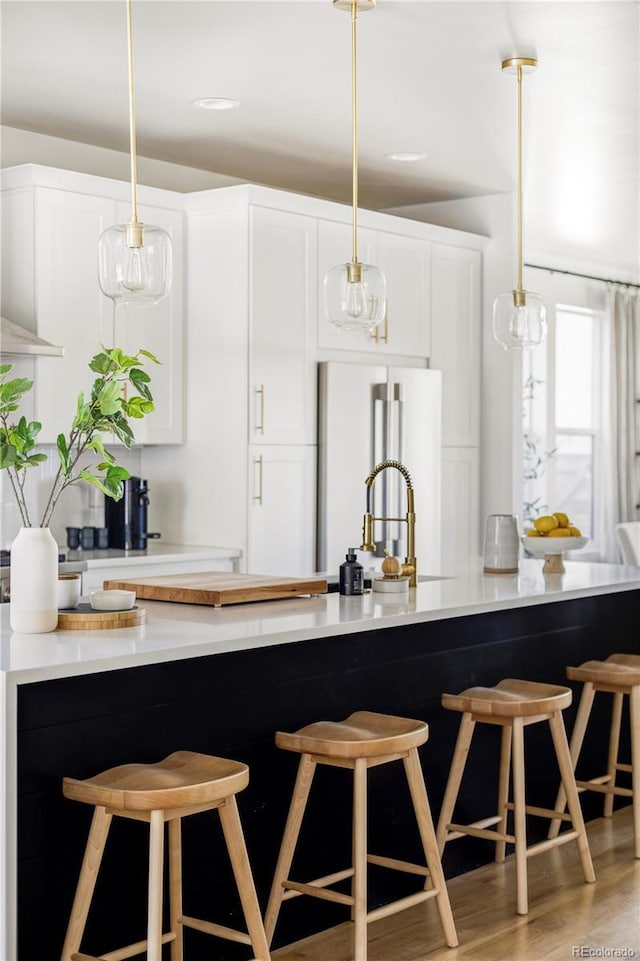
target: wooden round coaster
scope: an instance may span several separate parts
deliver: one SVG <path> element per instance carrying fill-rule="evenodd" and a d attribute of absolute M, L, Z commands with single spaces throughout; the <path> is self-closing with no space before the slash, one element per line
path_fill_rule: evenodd
<path fill-rule="evenodd" d="M 75 609 L 62 610 L 58 611 L 58 628 L 68 630 L 85 630 L 114 629 L 136 626 L 146 623 L 146 609 L 136 607 L 123 611 L 95 611 L 88 603 L 81 603 Z"/>

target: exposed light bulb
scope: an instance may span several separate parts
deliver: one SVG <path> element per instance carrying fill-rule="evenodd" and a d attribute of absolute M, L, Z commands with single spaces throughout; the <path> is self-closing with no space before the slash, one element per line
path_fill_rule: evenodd
<path fill-rule="evenodd" d="M 512 336 L 520 340 L 524 340 L 527 331 L 528 319 L 528 310 L 526 306 L 516 306 L 512 312 L 509 327 L 509 331 Z"/>
<path fill-rule="evenodd" d="M 345 290 L 344 311 L 351 317 L 355 319 L 359 319 L 365 315 L 367 311 L 367 298 L 361 282 L 347 282 L 345 285 Z"/>
<path fill-rule="evenodd" d="M 144 260 L 144 253 L 142 247 L 130 247 L 126 256 L 123 275 L 123 285 L 129 292 L 136 292 L 144 290 L 148 285 L 148 280 L 146 268 Z"/>

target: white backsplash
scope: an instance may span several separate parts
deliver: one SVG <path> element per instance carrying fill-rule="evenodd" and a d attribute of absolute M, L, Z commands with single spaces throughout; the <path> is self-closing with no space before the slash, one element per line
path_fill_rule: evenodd
<path fill-rule="evenodd" d="M 82 480 L 67 489 L 58 501 L 51 525 L 51 531 L 61 550 L 66 548 L 66 526 L 80 527 L 87 526 L 104 527 L 104 495 L 96 488 Z M 25 489 L 32 525 L 39 525 L 59 464 L 56 447 L 42 446 L 37 449 L 49 457 L 45 463 L 26 471 Z M 0 548 L 8 549 L 22 524 L 13 492 L 5 470 L 0 472 Z M 125 467 L 133 476 L 141 476 L 141 447 L 128 450 L 120 446 L 111 450 L 119 465 Z"/>

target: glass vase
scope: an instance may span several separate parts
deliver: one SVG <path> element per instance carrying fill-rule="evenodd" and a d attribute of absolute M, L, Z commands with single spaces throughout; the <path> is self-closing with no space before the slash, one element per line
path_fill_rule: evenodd
<path fill-rule="evenodd" d="M 10 624 L 13 632 L 34 634 L 50 632 L 56 629 L 58 617 L 57 599 L 58 561 L 58 548 L 49 528 L 28 528 L 22 527 L 11 546 L 10 571 Z"/>

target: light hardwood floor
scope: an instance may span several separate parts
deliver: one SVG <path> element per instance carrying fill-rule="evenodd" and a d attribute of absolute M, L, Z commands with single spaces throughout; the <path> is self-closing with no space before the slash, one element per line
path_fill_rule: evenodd
<path fill-rule="evenodd" d="M 529 915 L 522 917 L 515 914 L 515 884 L 513 855 L 502 865 L 493 863 L 449 881 L 448 885 L 460 946 L 451 950 L 444 945 L 433 901 L 369 925 L 369 961 L 559 961 L 569 961 L 573 958 L 640 958 L 640 859 L 634 859 L 631 806 L 617 811 L 611 819 L 599 819 L 587 825 L 597 883 L 585 885 L 575 845 L 571 843 L 529 859 Z M 272 953 L 273 961 L 350 961 L 350 926 L 349 922 Z"/>

